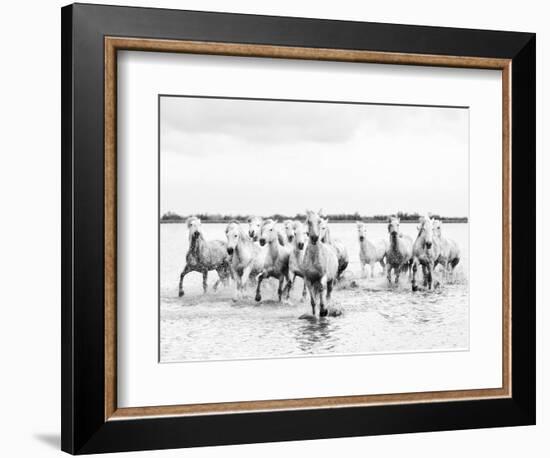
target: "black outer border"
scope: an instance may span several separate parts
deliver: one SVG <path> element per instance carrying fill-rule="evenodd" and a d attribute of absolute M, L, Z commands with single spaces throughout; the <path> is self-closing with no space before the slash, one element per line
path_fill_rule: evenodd
<path fill-rule="evenodd" d="M 281 17 L 76 4 L 62 8 L 62 391 L 62 449 L 73 454 L 340 437 L 535 424 L 535 258 L 521 253 L 535 253 L 535 34 Z M 512 399 L 426 403 L 346 408 L 105 421 L 104 416 L 104 191 L 104 39 L 106 35 L 128 37 L 155 38 L 413 53 L 512 59 L 512 221 L 512 282 L 512 336 Z"/>

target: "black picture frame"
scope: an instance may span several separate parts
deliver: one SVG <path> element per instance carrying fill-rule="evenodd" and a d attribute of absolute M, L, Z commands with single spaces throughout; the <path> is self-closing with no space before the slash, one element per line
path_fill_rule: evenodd
<path fill-rule="evenodd" d="M 75 454 L 342 437 L 536 424 L 535 257 L 523 253 L 536 253 L 535 174 L 535 34 L 526 33 L 278 17 L 80 4 L 62 7 L 62 165 L 62 386 L 62 450 Z M 105 420 L 104 227 L 104 36 L 343 49 L 403 53 L 512 59 L 512 111 L 512 286 L 512 397 L 504 399 L 473 400 L 227 414 Z"/>

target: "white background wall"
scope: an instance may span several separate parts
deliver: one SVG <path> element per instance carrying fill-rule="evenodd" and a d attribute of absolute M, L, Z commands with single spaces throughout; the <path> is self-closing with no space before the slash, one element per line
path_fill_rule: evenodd
<path fill-rule="evenodd" d="M 0 25 L 2 61 L 0 73 L 0 216 L 0 420 L 0 454 L 4 456 L 48 457 L 59 453 L 60 406 L 60 58 L 60 1 L 28 1 L 3 3 Z M 538 426 L 530 427 L 390 436 L 151 452 L 150 456 L 235 457 L 322 455 L 327 456 L 390 456 L 454 457 L 496 455 L 502 457 L 525 456 L 547 456 L 550 436 L 549 399 L 544 385 L 548 369 L 549 341 L 541 332 L 550 325 L 549 314 L 542 309 L 550 294 L 547 278 L 550 271 L 541 261 L 550 253 L 541 236 L 548 227 L 550 187 L 543 184 L 543 177 L 550 175 L 550 159 L 543 160 L 543 113 L 550 107 L 549 92 L 543 86 L 545 58 L 550 47 L 550 16 L 543 1 L 479 1 L 395 0 L 387 2 L 277 0 L 268 3 L 249 0 L 132 1 L 133 5 L 234 12 L 476 28 L 528 31 L 537 33 L 537 45 L 538 209 L 538 302 Z M 126 4 L 114 0 L 110 4 Z"/>

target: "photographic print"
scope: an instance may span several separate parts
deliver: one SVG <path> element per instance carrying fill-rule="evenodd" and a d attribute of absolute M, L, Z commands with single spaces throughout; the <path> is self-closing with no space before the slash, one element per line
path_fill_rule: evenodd
<path fill-rule="evenodd" d="M 412 352 L 461 351 L 469 349 L 469 107 L 402 105 L 317 101 L 227 98 L 174 95 L 159 95 L 159 357 L 161 362 L 205 361 Z"/>

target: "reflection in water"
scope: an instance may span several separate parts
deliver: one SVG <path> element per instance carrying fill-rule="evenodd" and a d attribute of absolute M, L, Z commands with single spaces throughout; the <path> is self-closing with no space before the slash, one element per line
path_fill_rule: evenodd
<path fill-rule="evenodd" d="M 302 318 L 303 325 L 296 328 L 294 335 L 300 350 L 305 354 L 312 354 L 332 351 L 338 341 L 338 330 L 339 328 L 337 319 L 325 318 L 319 318 L 311 316 L 307 318 Z"/>
<path fill-rule="evenodd" d="M 186 250 L 186 225 L 169 224 L 161 225 L 160 344 L 161 362 L 255 358 L 292 357 L 296 356 L 437 350 L 468 349 L 468 259 L 462 258 L 455 281 L 434 291 L 412 293 L 409 282 L 405 275 L 398 287 L 389 287 L 379 268 L 373 279 L 360 277 L 354 226 L 334 224 L 333 231 L 348 247 L 351 262 L 344 281 L 335 288 L 331 308 L 342 311 L 342 316 L 312 317 L 309 301 L 301 301 L 302 280 L 297 279 L 290 300 L 280 304 L 275 300 L 277 285 L 276 280 L 265 280 L 263 292 L 264 300 L 259 304 L 254 301 L 254 292 L 252 287 L 243 300 L 233 303 L 233 289 L 229 287 L 202 295 L 201 274 L 190 273 L 185 279 L 186 296 L 178 298 L 177 285 Z M 448 225 L 455 231 L 452 235 L 467 254 L 467 225 Z M 223 225 L 204 225 L 208 238 L 224 238 Z M 384 236 L 385 225 L 373 225 L 367 229 L 374 235 Z M 216 273 L 210 273 L 209 284 L 214 284 Z"/>

